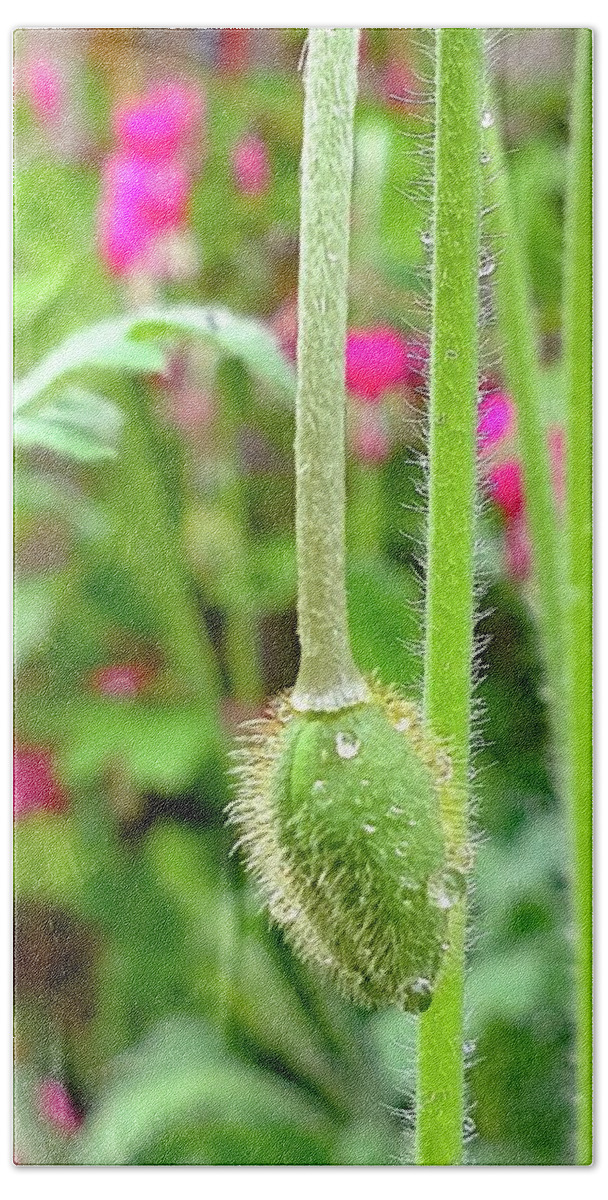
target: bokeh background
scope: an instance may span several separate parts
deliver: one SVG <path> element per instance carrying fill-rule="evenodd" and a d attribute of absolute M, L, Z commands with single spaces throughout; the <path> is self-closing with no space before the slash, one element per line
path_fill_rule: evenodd
<path fill-rule="evenodd" d="M 298 963 L 268 923 L 232 849 L 222 812 L 231 792 L 228 752 L 239 721 L 262 711 L 265 697 L 293 683 L 297 667 L 292 459 L 303 29 L 35 29 L 15 34 L 15 374 L 20 381 L 70 336 L 78 370 L 55 376 L 15 418 L 16 673 L 15 768 L 16 1015 L 15 1156 L 19 1163 L 395 1164 L 408 1155 L 412 1131 L 416 1020 L 393 1011 L 366 1013 L 343 1002 L 328 983 Z M 479 406 L 480 524 L 479 710 L 474 819 L 479 832 L 467 990 L 468 1158 L 479 1163 L 549 1164 L 571 1162 L 570 968 L 562 822 L 552 785 L 514 407 L 503 386 L 490 287 L 499 247 L 488 246 L 483 262 L 484 360 Z M 425 30 L 364 30 L 357 115 L 348 344 L 348 581 L 353 640 L 358 663 L 415 695 L 420 690 L 421 488 L 428 322 L 431 35 Z M 516 30 L 491 34 L 490 59 L 516 209 L 534 295 L 557 508 L 562 498 L 560 319 L 563 196 L 573 40 L 570 30 Z M 115 320 L 183 305 L 205 307 L 198 334 L 170 317 L 126 355 Z M 89 326 L 106 320 L 103 362 L 81 354 Z"/>

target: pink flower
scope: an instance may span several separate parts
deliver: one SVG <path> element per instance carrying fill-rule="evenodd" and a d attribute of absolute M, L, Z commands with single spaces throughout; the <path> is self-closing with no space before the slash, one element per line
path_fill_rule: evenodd
<path fill-rule="evenodd" d="M 403 337 L 390 327 L 377 326 L 367 329 L 351 329 L 347 335 L 346 352 L 346 388 L 365 403 L 376 403 L 384 392 L 399 384 L 415 387 L 420 379 L 425 361 L 425 348 L 420 345 L 407 343 Z"/>
<path fill-rule="evenodd" d="M 67 807 L 68 799 L 53 774 L 53 762 L 50 750 L 39 746 L 15 749 L 14 759 L 13 794 L 15 819 L 20 819 L 38 811 L 57 812 L 63 811 Z"/>
<path fill-rule="evenodd" d="M 384 69 L 381 81 L 381 90 L 384 101 L 398 112 L 410 111 L 416 108 L 422 87 L 408 65 L 396 60 L 390 60 Z"/>
<path fill-rule="evenodd" d="M 506 393 L 498 390 L 486 391 L 478 405 L 478 423 L 477 430 L 479 450 L 481 454 L 487 454 L 512 433 L 515 422 L 515 412 L 512 400 Z"/>
<path fill-rule="evenodd" d="M 63 1084 L 53 1079 L 47 1079 L 41 1083 L 38 1093 L 38 1108 L 41 1119 L 51 1125 L 57 1133 L 67 1137 L 72 1136 L 78 1129 L 83 1121 Z"/>
<path fill-rule="evenodd" d="M 266 192 L 270 184 L 271 168 L 267 145 L 263 140 L 255 135 L 250 135 L 241 139 L 235 146 L 232 153 L 232 165 L 233 177 L 237 188 L 243 195 L 252 196 L 259 196 Z"/>
<path fill-rule="evenodd" d="M 41 122 L 50 123 L 54 122 L 60 114 L 64 98 L 64 83 L 58 67 L 52 60 L 41 57 L 27 61 L 25 69 L 25 89 L 32 108 L 36 116 Z"/>
<path fill-rule="evenodd" d="M 524 496 L 522 475 L 520 463 L 516 460 L 508 460 L 493 467 L 488 476 L 489 487 L 491 496 L 502 512 L 507 522 L 511 523 L 523 514 L 524 506 Z"/>
<path fill-rule="evenodd" d="M 173 159 L 184 149 L 200 127 L 203 115 L 203 100 L 199 91 L 193 86 L 175 81 L 168 81 L 151 88 L 142 96 L 129 99 L 115 110 L 113 124 L 115 136 L 121 148 L 129 154 L 156 162 Z"/>
<path fill-rule="evenodd" d="M 117 274 L 125 273 L 142 263 L 151 247 L 160 234 L 179 227 L 185 218 L 190 190 L 188 173 L 179 164 L 169 163 L 156 164 L 118 152 L 111 155 L 104 165 L 99 216 L 99 237 L 101 254 L 111 271 Z"/>
<path fill-rule="evenodd" d="M 270 322 L 271 327 L 285 356 L 291 360 L 295 360 L 297 352 L 298 320 L 297 298 L 288 300 L 276 311 Z"/>
<path fill-rule="evenodd" d="M 96 669 L 92 674 L 90 678 L 91 685 L 95 691 L 107 696 L 115 698 L 133 698 L 139 693 L 149 680 L 151 673 L 150 669 L 142 663 L 125 663 L 123 664 L 114 664 Z"/>
<path fill-rule="evenodd" d="M 391 446 L 390 439 L 377 411 L 373 409 L 367 409 L 358 413 L 358 418 L 353 437 L 353 451 L 360 462 L 366 465 L 379 465 L 385 461 L 389 455 Z"/>

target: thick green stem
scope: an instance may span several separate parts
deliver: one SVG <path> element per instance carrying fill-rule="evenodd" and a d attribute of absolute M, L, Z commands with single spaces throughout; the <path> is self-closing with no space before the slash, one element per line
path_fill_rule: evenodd
<path fill-rule="evenodd" d="M 487 194 L 491 210 L 487 228 L 497 247 L 495 296 L 506 383 L 517 409 L 518 441 L 522 464 L 527 517 L 531 539 L 533 571 L 536 587 L 541 646 L 545 664 L 549 711 L 557 769 L 560 774 L 563 719 L 564 674 L 561 552 L 556 512 L 553 498 L 546 423 L 538 383 L 536 325 L 527 276 L 527 268 L 514 215 L 500 138 L 492 114 L 488 109 L 485 143 L 488 169 L 491 173 Z"/>
<path fill-rule="evenodd" d="M 573 110 L 571 124 L 571 156 L 566 208 L 566 233 L 564 315 L 566 382 L 566 541 L 565 640 L 567 785 L 571 827 L 573 908 L 575 931 L 575 960 L 577 1163 L 590 1164 L 592 1156 L 592 770 L 592 324 L 593 317 L 592 172 L 592 33 L 586 28 L 577 31 L 577 51 Z"/>
<path fill-rule="evenodd" d="M 345 538 L 344 359 L 346 334 L 349 233 L 353 159 L 353 133 L 357 78 L 358 30 L 345 28 L 310 30 L 306 67 L 301 199 L 298 355 L 295 456 L 296 482 L 296 537 L 298 564 L 298 627 L 302 654 L 292 702 L 300 710 L 331 710 L 362 701 L 368 692 L 352 658 L 348 630 L 345 579 Z"/>
<path fill-rule="evenodd" d="M 453 851 L 465 851 L 467 840 L 467 806 L 471 712 L 471 674 L 474 616 L 474 567 L 478 350 L 478 277 L 481 191 L 481 112 L 483 65 L 482 33 L 477 29 L 440 29 L 437 39 L 437 68 L 431 368 L 430 387 L 430 461 L 424 698 L 426 717 L 433 731 L 451 748 L 454 764 L 455 802 L 445 816 L 447 839 Z M 447 959 L 430 1010 L 421 1017 L 417 1109 L 417 1161 L 425 1166 L 461 1163 L 464 1107 L 463 1031 L 464 955 L 466 908 L 464 900 L 451 909 Z"/>

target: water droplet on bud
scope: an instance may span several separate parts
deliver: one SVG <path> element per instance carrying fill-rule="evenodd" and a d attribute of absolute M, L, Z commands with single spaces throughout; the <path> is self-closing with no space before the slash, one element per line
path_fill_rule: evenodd
<path fill-rule="evenodd" d="M 492 127 L 494 124 L 494 116 L 490 110 L 485 110 L 482 115 L 481 124 L 482 128 L 486 129 Z"/>
<path fill-rule="evenodd" d="M 339 757 L 345 759 L 352 759 L 358 754 L 360 747 L 360 741 L 352 735 L 348 733 L 339 732 L 336 734 L 335 743 L 336 751 Z"/>
<path fill-rule="evenodd" d="M 437 876 L 431 876 L 428 883 L 428 896 L 441 909 L 450 909 L 461 899 L 465 892 L 466 884 L 464 875 L 459 871 L 453 868 L 447 868 Z"/>

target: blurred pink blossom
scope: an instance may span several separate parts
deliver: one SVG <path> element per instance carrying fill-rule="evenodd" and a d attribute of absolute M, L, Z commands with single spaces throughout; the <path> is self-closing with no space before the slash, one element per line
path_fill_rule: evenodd
<path fill-rule="evenodd" d="M 271 166 L 267 146 L 264 140 L 255 135 L 249 135 L 242 138 L 235 146 L 232 153 L 232 168 L 234 180 L 237 188 L 242 194 L 249 196 L 259 196 L 266 192 L 270 184 L 271 172 Z"/>
<path fill-rule="evenodd" d="M 102 177 L 102 189 L 99 213 L 99 240 L 101 255 L 112 272 L 119 274 L 125 273 L 142 263 L 158 236 L 181 225 L 186 215 L 190 186 L 188 174 L 179 164 L 171 163 L 156 164 L 115 151 L 105 162 Z"/>
<path fill-rule="evenodd" d="M 515 412 L 512 400 L 506 393 L 499 390 L 491 390 L 484 393 L 478 407 L 478 422 L 477 431 L 479 451 L 482 455 L 490 453 L 497 445 L 512 434 L 515 423 Z"/>
<path fill-rule="evenodd" d="M 353 436 L 353 448 L 355 455 L 360 462 L 366 465 L 379 465 L 385 461 L 389 455 L 391 446 L 390 439 L 377 410 L 373 409 L 360 410 Z"/>
<path fill-rule="evenodd" d="M 202 94 L 194 86 L 177 81 L 168 81 L 152 87 L 144 95 L 127 100 L 115 109 L 113 124 L 114 133 L 121 148 L 128 154 L 156 162 L 173 159 L 184 150 L 188 143 L 201 127 L 204 110 Z"/>
<path fill-rule="evenodd" d="M 138 695 L 150 679 L 151 671 L 145 664 L 137 663 L 119 663 L 95 669 L 90 678 L 91 685 L 95 691 L 107 696 L 117 698 L 132 698 Z"/>
<path fill-rule="evenodd" d="M 63 1084 L 54 1079 L 47 1079 L 41 1083 L 38 1093 L 38 1106 L 40 1117 L 46 1122 L 53 1127 L 56 1132 L 67 1137 L 72 1136 L 78 1129 L 82 1122 L 82 1118 L 75 1108 L 71 1099 Z"/>
<path fill-rule="evenodd" d="M 14 757 L 13 794 L 13 809 L 15 819 L 21 819 L 37 811 L 62 812 L 67 806 L 69 800 L 54 776 L 52 755 L 49 749 L 39 746 L 15 748 Z"/>
<path fill-rule="evenodd" d="M 523 513 L 524 505 L 524 496 L 521 466 L 517 460 L 513 459 L 495 465 L 488 474 L 489 489 L 491 497 L 501 510 L 507 523 L 511 523 Z"/>
<path fill-rule="evenodd" d="M 61 73 L 57 64 L 49 58 L 39 57 L 27 62 L 25 66 L 24 79 L 25 89 L 31 106 L 36 116 L 41 122 L 52 123 L 60 116 L 64 100 L 64 85 Z"/>
<path fill-rule="evenodd" d="M 381 91 L 384 101 L 399 112 L 410 111 L 418 106 L 419 96 L 421 85 L 411 69 L 406 63 L 396 60 L 391 60 L 385 65 L 381 79 Z"/>
<path fill-rule="evenodd" d="M 278 341 L 280 346 L 287 358 L 295 361 L 297 350 L 298 322 L 298 309 L 297 298 L 285 301 L 274 314 L 270 322 L 271 327 Z"/>
<path fill-rule="evenodd" d="M 379 326 L 366 329 L 352 329 L 348 332 L 346 346 L 346 387 L 355 396 L 366 403 L 376 404 L 384 392 L 399 384 L 416 387 L 421 378 L 426 358 L 426 348 L 415 343 L 409 343 L 396 331 L 390 327 Z"/>

